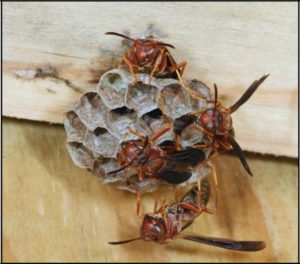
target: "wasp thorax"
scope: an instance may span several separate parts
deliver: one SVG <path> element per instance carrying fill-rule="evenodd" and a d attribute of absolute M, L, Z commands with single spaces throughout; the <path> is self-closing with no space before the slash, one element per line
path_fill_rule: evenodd
<path fill-rule="evenodd" d="M 124 158 L 127 162 L 133 159 L 134 158 L 138 158 L 137 162 L 144 158 L 143 157 L 146 151 L 145 146 L 145 142 L 144 142 L 141 140 L 130 140 L 122 143 L 122 151 Z"/>
<path fill-rule="evenodd" d="M 147 240 L 145 241 L 162 242 L 165 240 L 165 233 L 164 222 L 162 217 L 155 217 L 154 215 L 150 214 L 146 214 L 143 221 L 140 232 L 141 234 L 142 239 Z"/>
<path fill-rule="evenodd" d="M 210 108 L 206 110 L 197 118 L 197 123 L 201 126 L 207 131 L 214 134 L 214 133 L 218 135 L 223 135 L 229 131 L 232 127 L 232 120 L 230 116 L 227 112 L 223 111 L 221 111 L 218 109 L 212 108 Z"/>

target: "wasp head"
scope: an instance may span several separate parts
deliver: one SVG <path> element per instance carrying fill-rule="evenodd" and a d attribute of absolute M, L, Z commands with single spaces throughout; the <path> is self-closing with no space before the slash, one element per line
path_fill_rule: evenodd
<path fill-rule="evenodd" d="M 143 240 L 157 242 L 159 243 L 164 242 L 165 238 L 165 230 L 164 221 L 162 217 L 157 215 L 151 214 L 150 213 L 145 215 L 144 219 L 142 224 L 140 233 Z"/>
<path fill-rule="evenodd" d="M 168 47 L 172 48 L 176 48 L 172 45 L 167 43 L 162 42 L 153 36 L 148 36 L 144 38 L 138 39 L 133 39 L 125 35 L 115 32 L 106 32 L 107 35 L 115 35 L 132 41 L 132 46 L 131 48 L 135 58 L 139 67 L 143 67 L 154 62 L 162 48 Z"/>
<path fill-rule="evenodd" d="M 259 79 L 254 81 L 235 104 L 228 108 L 223 107 L 221 103 L 217 101 L 217 87 L 218 86 L 214 85 L 215 91 L 215 98 L 213 107 L 209 107 L 202 112 L 196 114 L 198 114 L 196 121 L 199 126 L 204 129 L 204 132 L 213 136 L 212 141 L 213 143 L 217 141 L 218 145 L 225 146 L 225 148 L 231 147 L 238 156 L 247 172 L 252 176 L 252 173 L 241 148 L 234 138 L 234 132 L 232 126 L 232 120 L 230 114 L 238 110 L 254 93 L 260 85 L 269 75 L 264 75 Z"/>
<path fill-rule="evenodd" d="M 137 39 L 133 41 L 132 46 L 135 56 L 137 60 L 138 66 L 142 67 L 154 61 L 154 60 L 157 56 L 161 48 L 157 45 L 158 41 L 152 38 L 148 37 L 147 37 L 143 39 Z"/>
<path fill-rule="evenodd" d="M 144 147 L 144 142 L 141 140 L 130 140 L 123 142 L 121 145 L 122 150 L 125 155 L 125 156 L 130 157 L 138 155 L 143 149 Z"/>

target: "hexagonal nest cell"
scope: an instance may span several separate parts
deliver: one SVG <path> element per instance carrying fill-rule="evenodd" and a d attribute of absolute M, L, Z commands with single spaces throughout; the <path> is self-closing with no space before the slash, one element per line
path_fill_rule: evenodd
<path fill-rule="evenodd" d="M 153 78 L 150 86 L 148 74 L 137 74 L 139 82 L 133 84 L 134 78 L 124 69 L 114 69 L 105 73 L 100 80 L 97 88 L 83 94 L 74 105 L 64 116 L 64 124 L 67 135 L 67 149 L 75 165 L 90 170 L 104 183 L 109 183 L 119 188 L 135 192 L 153 191 L 165 183 L 159 181 L 155 184 L 147 178 L 141 183 L 134 172 L 129 168 L 114 174 L 107 173 L 118 168 L 117 155 L 120 144 L 127 139 L 134 139 L 138 137 L 130 132 L 128 128 L 150 138 L 162 129 L 180 123 L 188 113 L 205 109 L 205 102 L 191 97 L 176 79 L 161 79 Z M 203 137 L 199 132 L 190 128 L 191 124 L 181 126 L 181 140 L 184 147 L 201 141 Z M 212 100 L 209 88 L 200 81 L 192 80 L 187 83 L 190 88 L 198 93 L 201 98 Z M 172 129 L 156 140 L 155 145 L 174 145 L 174 134 Z M 202 174 L 207 173 L 209 165 L 207 165 Z M 195 177 L 191 177 L 187 183 L 195 181 Z M 208 149 L 206 155 L 210 154 Z"/>

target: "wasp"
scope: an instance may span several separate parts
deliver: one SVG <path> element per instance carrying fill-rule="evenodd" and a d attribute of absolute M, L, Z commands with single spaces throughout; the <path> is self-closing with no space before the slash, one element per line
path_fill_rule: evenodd
<path fill-rule="evenodd" d="M 140 230 L 140 236 L 132 239 L 108 243 L 112 245 L 123 244 L 138 240 L 143 240 L 147 242 L 154 242 L 164 244 L 177 239 L 183 239 L 231 250 L 246 251 L 256 251 L 264 249 L 266 245 L 264 241 L 239 241 L 228 239 L 209 237 L 205 236 L 182 234 L 182 232 L 203 212 L 211 213 L 210 209 L 206 208 L 210 197 L 210 190 L 209 183 L 205 177 L 201 182 L 200 197 L 198 187 L 194 186 L 180 201 L 167 206 L 163 206 L 153 213 L 149 213 L 145 214 Z"/>
<path fill-rule="evenodd" d="M 107 173 L 110 174 L 117 173 L 129 167 L 138 175 L 139 181 L 143 181 L 145 177 L 149 177 L 155 181 L 158 180 L 162 180 L 175 185 L 187 181 L 192 176 L 194 167 L 206 160 L 206 155 L 201 149 L 195 148 L 188 148 L 181 150 L 177 150 L 176 146 L 168 145 L 170 146 L 158 146 L 154 144 L 160 137 L 172 128 L 169 126 L 159 131 L 150 139 L 130 129 L 128 130 L 139 138 L 138 139 L 126 140 L 121 144 L 118 154 L 118 161 L 120 165 L 119 169 Z M 140 203 L 140 192 L 137 192 L 137 215 L 139 215 Z"/>
<path fill-rule="evenodd" d="M 182 75 L 186 66 L 186 61 L 177 64 L 167 48 L 176 49 L 172 44 L 165 43 L 151 35 L 144 38 L 137 39 L 133 39 L 129 37 L 119 33 L 113 32 L 107 32 L 104 34 L 111 35 L 115 35 L 130 40 L 132 44 L 129 50 L 123 55 L 120 65 L 125 64 L 128 66 L 130 72 L 134 78 L 134 83 L 139 82 L 135 72 L 145 72 L 147 68 L 150 70 L 149 85 L 153 77 L 177 77 L 183 85 Z"/>
<path fill-rule="evenodd" d="M 228 108 L 224 107 L 218 100 L 218 90 L 216 84 L 214 84 L 215 96 L 214 101 L 207 101 L 207 106 L 205 110 L 188 114 L 174 121 L 174 129 L 177 145 L 179 145 L 179 136 L 186 127 L 191 124 L 195 124 L 194 129 L 199 130 L 205 137 L 208 142 L 194 145 L 201 148 L 212 147 L 212 155 L 216 154 L 220 150 L 228 150 L 232 149 L 239 158 L 246 171 L 252 176 L 252 173 L 241 148 L 234 138 L 234 130 L 233 130 L 231 114 L 238 110 L 240 106 L 244 104 L 254 93 L 260 85 L 269 75 L 264 75 L 258 80 L 254 81 L 237 102 Z"/>

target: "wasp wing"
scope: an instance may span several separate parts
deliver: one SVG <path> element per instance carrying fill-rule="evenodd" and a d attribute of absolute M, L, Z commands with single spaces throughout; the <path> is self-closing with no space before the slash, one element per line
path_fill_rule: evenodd
<path fill-rule="evenodd" d="M 263 241 L 237 241 L 228 239 L 224 239 L 211 237 L 201 236 L 186 235 L 181 238 L 192 241 L 222 248 L 231 250 L 246 251 L 258 251 L 263 249 L 266 247 L 266 243 Z"/>
<path fill-rule="evenodd" d="M 240 146 L 239 145 L 232 136 L 229 135 L 228 138 L 229 142 L 231 145 L 233 149 L 233 150 L 239 158 L 242 164 L 245 169 L 249 174 L 249 175 L 253 176 L 253 175 L 247 162 L 243 152 Z"/>
<path fill-rule="evenodd" d="M 164 170 L 164 171 L 158 174 L 157 177 L 158 178 L 163 180 L 169 183 L 174 184 L 179 184 L 184 182 L 188 180 L 192 175 L 192 173 L 188 171 L 184 172 L 180 172 L 173 170 Z"/>
<path fill-rule="evenodd" d="M 201 162 L 205 161 L 206 157 L 205 153 L 200 149 L 196 148 L 192 148 L 190 147 L 183 150 L 175 151 L 168 152 L 167 157 L 168 160 L 173 161 L 177 161 L 181 163 L 182 164 L 193 166 L 193 167 L 197 165 Z"/>
<path fill-rule="evenodd" d="M 206 157 L 203 151 L 199 149 L 193 148 L 188 148 L 184 150 L 174 151 L 168 151 L 165 159 L 165 163 L 164 168 L 155 176 L 172 184 L 179 184 L 184 182 L 188 180 L 192 176 L 193 172 L 193 167 L 194 167 L 206 159 Z"/>
<path fill-rule="evenodd" d="M 259 80 L 255 80 L 241 97 L 236 103 L 229 108 L 231 113 L 235 112 L 238 108 L 242 105 L 250 98 L 260 85 L 269 75 L 269 74 L 262 76 Z"/>

